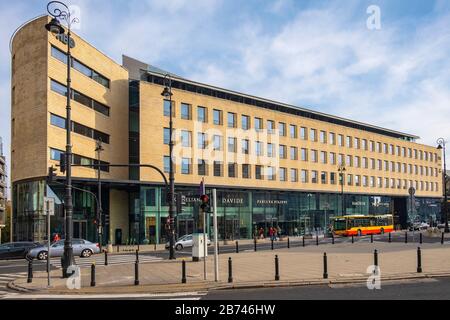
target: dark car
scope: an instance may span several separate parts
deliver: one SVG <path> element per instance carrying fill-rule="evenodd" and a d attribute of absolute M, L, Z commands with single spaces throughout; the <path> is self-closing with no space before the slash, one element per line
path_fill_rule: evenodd
<path fill-rule="evenodd" d="M 30 250 L 40 245 L 40 243 L 36 242 L 16 242 L 12 243 L 8 243 L 2 244 L 0 246 L 0 260 L 22 259 L 26 258 L 29 251 Z"/>

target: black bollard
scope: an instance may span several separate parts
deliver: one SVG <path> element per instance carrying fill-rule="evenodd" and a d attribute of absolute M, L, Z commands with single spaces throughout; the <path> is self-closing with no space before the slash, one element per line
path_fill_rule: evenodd
<path fill-rule="evenodd" d="M 233 282 L 232 267 L 232 261 L 231 257 L 229 257 L 228 262 L 228 283 L 232 283 Z"/>
<path fill-rule="evenodd" d="M 352 235 L 352 245 L 354 242 L 354 235 Z"/>
<path fill-rule="evenodd" d="M 323 260 L 323 278 L 326 279 L 328 278 L 328 274 L 327 261 L 327 257 L 326 253 L 324 253 Z"/>
<path fill-rule="evenodd" d="M 96 286 L 95 271 L 95 264 L 94 262 L 91 266 L 91 281 L 90 285 L 91 287 L 95 287 Z"/>
<path fill-rule="evenodd" d="M 374 265 L 377 266 L 378 266 L 378 252 L 375 248 L 374 253 Z"/>
<path fill-rule="evenodd" d="M 406 231 L 405 234 L 405 243 L 408 243 L 408 235 Z"/>
<path fill-rule="evenodd" d="M 389 233 L 388 242 L 389 243 L 391 243 L 391 233 Z"/>
<path fill-rule="evenodd" d="M 305 246 L 305 238 L 303 235 L 302 240 L 302 244 L 304 248 Z"/>
<path fill-rule="evenodd" d="M 120 249 L 119 250 L 119 245 L 117 245 L 117 253 L 119 253 Z"/>
<path fill-rule="evenodd" d="M 106 250 L 104 253 L 104 265 L 107 266 L 108 264 L 108 255 Z"/>
<path fill-rule="evenodd" d="M 442 232 L 441 237 L 441 243 L 443 246 L 444 242 L 444 232 Z"/>
<path fill-rule="evenodd" d="M 236 253 L 239 253 L 239 245 L 237 240 L 236 243 Z"/>
<path fill-rule="evenodd" d="M 279 269 L 279 260 L 278 255 L 275 255 L 275 281 L 279 281 L 280 280 Z"/>
<path fill-rule="evenodd" d="M 182 260 L 182 280 L 181 280 L 184 285 L 186 282 L 186 264 L 185 260 Z"/>
<path fill-rule="evenodd" d="M 332 243 L 334 246 L 335 242 L 334 233 L 333 235 L 332 233 Z"/>
<path fill-rule="evenodd" d="M 421 232 L 419 235 L 419 243 L 422 244 L 423 243 L 422 234 Z"/>
<path fill-rule="evenodd" d="M 275 240 L 271 239 L 271 250 L 274 250 L 274 241 Z"/>
<path fill-rule="evenodd" d="M 422 266 L 421 251 L 420 247 L 418 247 L 417 252 L 417 271 L 418 273 L 422 273 Z"/>
<path fill-rule="evenodd" d="M 29 260 L 28 265 L 28 272 L 27 283 L 32 283 L 33 275 L 33 260 Z"/>
<path fill-rule="evenodd" d="M 139 285 L 139 263 L 137 260 L 135 263 L 135 278 L 134 285 Z"/>
<path fill-rule="evenodd" d="M 289 250 L 290 246 L 290 240 L 288 236 L 287 243 L 287 247 Z"/>
<path fill-rule="evenodd" d="M 254 241 L 254 250 L 256 253 L 257 249 L 257 240 L 255 236 Z"/>
<path fill-rule="evenodd" d="M 373 243 L 373 234 L 371 234 L 371 243 Z"/>
<path fill-rule="evenodd" d="M 136 250 L 136 261 L 138 264 L 139 260 L 139 250 Z"/>
<path fill-rule="evenodd" d="M 319 241 L 317 233 L 316 235 L 316 243 L 317 247 L 319 245 Z"/>

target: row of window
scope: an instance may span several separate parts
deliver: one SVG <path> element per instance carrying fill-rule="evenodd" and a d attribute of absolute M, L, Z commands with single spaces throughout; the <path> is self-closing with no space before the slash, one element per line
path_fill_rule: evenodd
<path fill-rule="evenodd" d="M 75 154 L 73 154 L 72 160 L 72 164 L 75 165 L 81 165 L 92 166 L 93 169 L 95 164 L 99 164 L 98 160 L 90 158 Z M 50 159 L 56 161 L 60 161 L 61 157 L 64 156 L 65 152 L 57 149 L 51 148 L 50 149 Z M 109 164 L 108 162 L 100 161 L 100 170 L 105 172 L 109 172 Z"/>
<path fill-rule="evenodd" d="M 92 109 L 107 116 L 111 115 L 110 114 L 110 108 L 107 106 L 81 93 L 73 89 L 71 91 L 71 99 Z M 64 85 L 52 79 L 51 80 L 51 90 L 63 96 L 67 96 L 67 87 Z"/>
<path fill-rule="evenodd" d="M 345 137 L 341 134 L 336 135 L 335 133 L 322 130 L 318 130 L 290 124 L 289 127 L 289 138 L 296 138 L 300 137 L 303 140 L 318 141 L 325 144 L 327 143 L 344 147 L 359 149 L 363 150 L 394 155 L 398 156 L 418 159 L 437 163 L 438 159 L 437 153 L 430 152 L 388 144 L 360 138 L 348 136 Z M 259 117 L 251 117 L 247 115 L 241 115 L 241 128 L 244 130 L 249 130 L 253 120 L 253 127 L 257 132 L 266 129 L 268 134 L 275 134 L 276 130 L 276 123 L 272 120 L 266 120 L 265 125 L 263 119 Z M 180 113 L 181 119 L 188 120 L 192 120 L 192 105 L 184 103 L 180 103 Z M 197 121 L 207 123 L 208 121 L 208 109 L 199 105 L 197 108 Z M 230 128 L 238 128 L 238 114 L 231 112 L 227 112 L 227 126 Z M 223 110 L 213 109 L 213 124 L 218 125 L 223 125 Z M 280 136 L 287 136 L 287 124 L 279 121 L 278 126 L 278 132 Z M 164 116 L 170 116 L 170 101 L 164 100 Z M 172 100 L 172 114 L 176 116 L 175 104 Z"/>
<path fill-rule="evenodd" d="M 286 159 L 295 160 L 308 161 L 317 163 L 337 165 L 336 164 L 352 167 L 394 172 L 435 176 L 438 176 L 438 169 L 425 166 L 421 166 L 391 161 L 382 160 L 364 157 L 339 154 L 332 152 L 320 151 L 311 149 L 301 148 L 290 146 L 288 156 L 288 147 L 285 145 L 278 145 L 278 155 L 280 159 Z M 272 143 L 265 144 L 257 140 L 254 144 L 254 151 L 256 156 L 277 157 L 277 145 Z M 192 147 L 192 132 L 185 130 L 181 130 L 180 135 L 181 145 L 184 147 Z M 209 143 L 206 133 L 197 132 L 197 147 L 200 149 L 206 149 Z M 237 138 L 233 137 L 228 137 L 227 142 L 227 152 L 238 153 Z M 213 142 L 213 150 L 218 151 L 223 151 L 223 137 L 219 135 L 213 135 L 212 144 Z M 242 154 L 250 154 L 250 140 L 246 139 L 241 139 L 241 150 Z M 170 128 L 164 128 L 164 133 L 163 142 L 168 145 L 170 141 Z M 266 152 L 263 151 L 266 145 Z"/>
<path fill-rule="evenodd" d="M 100 140 L 104 143 L 109 144 L 110 139 L 109 135 L 94 129 L 88 127 L 73 121 L 72 120 L 71 131 L 73 132 L 91 138 L 95 140 Z M 52 114 L 50 114 L 50 118 L 51 124 L 60 128 L 66 129 L 66 119 L 62 117 Z"/>
<path fill-rule="evenodd" d="M 341 175 L 337 173 L 324 171 L 320 172 L 315 170 L 299 170 L 292 167 L 289 171 L 289 182 L 313 183 L 330 184 L 337 184 L 339 175 L 339 184 L 342 184 L 342 178 L 344 178 L 344 185 L 370 187 L 406 189 L 414 185 L 417 190 L 432 191 L 438 191 L 438 183 L 434 182 L 416 181 L 404 179 L 385 178 L 379 177 L 361 175 L 345 174 Z M 266 179 L 270 181 L 288 181 L 288 169 L 282 167 L 278 168 L 269 166 L 254 165 L 254 178 L 258 180 Z M 192 158 L 181 158 L 181 174 L 193 174 Z M 197 174 L 201 176 L 209 176 L 209 171 L 208 164 L 204 159 L 199 159 L 197 163 Z M 213 161 L 213 176 L 218 177 L 224 177 L 224 163 L 220 161 Z M 238 178 L 238 163 L 227 163 L 228 178 Z M 244 179 L 252 179 L 251 164 L 241 164 L 241 177 Z M 164 171 L 169 173 L 170 160 L 170 156 L 164 156 Z"/>
<path fill-rule="evenodd" d="M 93 80 L 107 88 L 110 88 L 110 80 L 105 77 L 91 68 L 82 63 L 78 60 L 72 57 L 71 66 L 72 67 Z M 51 48 L 51 55 L 58 60 L 67 65 L 67 56 L 64 52 L 53 46 Z"/>

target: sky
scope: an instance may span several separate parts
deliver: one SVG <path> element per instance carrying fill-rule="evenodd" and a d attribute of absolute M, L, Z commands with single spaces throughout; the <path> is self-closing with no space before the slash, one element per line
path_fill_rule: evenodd
<path fill-rule="evenodd" d="M 120 64 L 124 54 L 192 80 L 291 104 L 420 136 L 419 143 L 435 145 L 438 138 L 450 139 L 450 0 L 327 1 L 315 0 L 89 0 L 74 0 L 65 2 L 73 6 L 80 22 L 74 31 Z M 15 29 L 26 21 L 46 12 L 47 1 L 35 0 L 0 1 L 0 135 L 3 139 L 5 155 L 9 164 L 10 143 L 10 63 L 9 40 Z"/>

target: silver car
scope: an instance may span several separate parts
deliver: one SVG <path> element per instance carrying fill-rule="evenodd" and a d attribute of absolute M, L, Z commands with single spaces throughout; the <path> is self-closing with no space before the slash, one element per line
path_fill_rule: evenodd
<path fill-rule="evenodd" d="M 89 257 L 93 254 L 100 253 L 99 243 L 93 243 L 86 240 L 80 239 L 73 239 L 72 242 L 73 252 L 74 256 L 79 256 L 83 258 Z M 32 249 L 28 252 L 28 258 L 33 259 L 37 258 L 39 260 L 46 260 L 48 255 L 48 250 L 47 245 L 43 245 Z M 50 257 L 62 257 L 64 252 L 64 240 L 60 240 L 50 245 Z"/>

